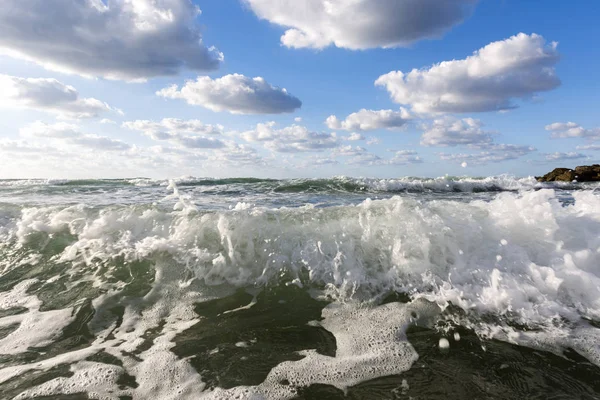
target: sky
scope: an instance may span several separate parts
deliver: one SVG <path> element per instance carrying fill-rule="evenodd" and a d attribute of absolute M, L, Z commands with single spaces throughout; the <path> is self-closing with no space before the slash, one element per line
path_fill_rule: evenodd
<path fill-rule="evenodd" d="M 569 167 L 600 162 L 600 95 L 597 76 L 600 66 L 599 1 L 450 0 L 5 0 L 0 8 L 0 179 L 26 178 L 229 177 L 263 177 L 280 178 L 350 176 L 354 177 L 540 175 L 556 167 Z"/>

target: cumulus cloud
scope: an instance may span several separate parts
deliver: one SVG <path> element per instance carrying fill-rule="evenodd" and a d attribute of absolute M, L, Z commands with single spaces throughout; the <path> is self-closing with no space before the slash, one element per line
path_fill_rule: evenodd
<path fill-rule="evenodd" d="M 313 48 L 320 49 L 332 45 L 342 48 L 355 49 L 362 49 L 382 47 L 387 48 L 405 46 L 423 39 L 440 37 L 452 27 L 461 22 L 471 14 L 477 0 L 332 0 L 243 0 L 259 18 L 267 20 L 272 23 L 289 28 L 281 38 L 281 44 L 293 48 Z"/>
<path fill-rule="evenodd" d="M 10 140 L 0 139 L 0 158 L 11 164 L 11 169 L 4 172 L 6 176 L 18 178 L 27 177 L 123 177 L 136 175 L 155 176 L 171 176 L 211 174 L 234 173 L 241 166 L 252 166 L 260 168 L 270 165 L 252 147 L 229 140 L 216 141 L 219 136 L 205 137 L 179 135 L 159 145 L 148 146 L 132 145 L 110 137 L 84 133 L 78 125 L 61 122 L 52 124 L 37 122 L 21 128 L 19 140 Z M 65 171 L 70 172 L 65 176 Z"/>
<path fill-rule="evenodd" d="M 381 140 L 379 138 L 375 137 L 369 137 L 367 140 L 367 145 L 377 145 L 381 143 Z"/>
<path fill-rule="evenodd" d="M 124 151 L 130 149 L 131 145 L 119 140 L 114 139 L 103 136 L 87 134 L 71 138 L 70 143 L 77 145 L 91 148 L 96 150 L 119 151 Z"/>
<path fill-rule="evenodd" d="M 362 165 L 369 166 L 382 165 L 385 160 L 379 156 L 369 152 L 365 152 L 365 153 L 357 155 L 348 160 L 347 163 L 349 165 Z"/>
<path fill-rule="evenodd" d="M 98 150 L 115 151 L 124 151 L 130 149 L 132 146 L 120 140 L 113 139 L 108 137 L 82 133 L 78 125 L 63 123 L 48 124 L 37 121 L 22 128 L 19 132 L 22 137 L 27 138 L 52 139 L 62 144 L 80 146 Z"/>
<path fill-rule="evenodd" d="M 428 146 L 451 147 L 462 145 L 479 145 L 492 143 L 495 132 L 487 131 L 483 130 L 483 123 L 479 120 L 471 118 L 458 119 L 453 117 L 445 117 L 433 121 L 429 126 L 425 125 L 425 131 L 421 139 L 421 145 Z"/>
<path fill-rule="evenodd" d="M 303 165 L 305 167 L 309 167 L 333 165 L 338 165 L 339 161 L 329 158 L 311 158 L 308 162 Z"/>
<path fill-rule="evenodd" d="M 78 125 L 61 122 L 49 125 L 40 121 L 36 121 L 20 129 L 19 132 L 22 137 L 36 138 L 72 138 L 81 135 Z"/>
<path fill-rule="evenodd" d="M 359 146 L 344 145 L 336 148 L 332 150 L 331 155 L 335 157 L 341 156 L 342 157 L 354 157 L 363 155 L 368 153 L 367 149 L 363 147 Z"/>
<path fill-rule="evenodd" d="M 386 88 L 395 103 L 411 106 L 413 111 L 420 113 L 458 113 L 508 110 L 518 107 L 513 100 L 530 98 L 540 92 L 552 90 L 560 85 L 560 81 L 556 74 L 554 67 L 559 60 L 556 41 L 548 44 L 542 36 L 535 34 L 528 35 L 521 33 L 505 40 L 494 42 L 477 51 L 473 55 L 461 60 L 446 61 L 425 69 L 414 69 L 407 73 L 400 71 L 393 71 L 378 78 L 374 84 Z"/>
<path fill-rule="evenodd" d="M 379 166 L 392 165 L 401 165 L 418 164 L 424 161 L 419 157 L 417 152 L 413 150 L 402 150 L 400 151 L 395 151 L 393 157 L 388 159 L 383 158 L 375 154 L 365 151 L 355 155 L 348 162 L 348 164 L 353 165 Z"/>
<path fill-rule="evenodd" d="M 172 118 L 165 118 L 159 121 L 144 120 L 126 121 L 121 125 L 125 128 L 138 131 L 150 138 L 157 141 L 170 141 L 180 146 L 192 149 L 219 149 L 228 146 L 224 141 L 205 135 L 214 136 L 224 134 L 224 127 L 221 125 L 207 125 L 198 120 L 193 119 L 187 120 Z"/>
<path fill-rule="evenodd" d="M 416 151 L 410 150 L 404 150 L 400 151 L 395 151 L 393 158 L 389 159 L 387 163 L 390 165 L 398 165 L 415 164 L 424 162 L 420 157 Z"/>
<path fill-rule="evenodd" d="M 545 129 L 551 132 L 551 138 L 582 138 L 590 140 L 600 140 L 600 128 L 587 129 L 573 122 L 568 122 L 564 123 L 554 123 L 546 126 Z"/>
<path fill-rule="evenodd" d="M 535 147 L 509 144 L 487 144 L 476 147 L 485 150 L 478 153 L 438 153 L 441 160 L 456 163 L 461 165 L 483 165 L 491 163 L 497 163 L 520 158 L 536 151 Z"/>
<path fill-rule="evenodd" d="M 4 153 L 4 156 L 9 157 L 20 157 L 25 154 L 34 155 L 32 154 L 39 155 L 50 156 L 58 153 L 56 149 L 50 146 L 43 145 L 36 143 L 32 143 L 28 141 L 18 140 L 8 140 L 4 139 L 0 141 L 0 152 Z"/>
<path fill-rule="evenodd" d="M 545 159 L 548 161 L 559 161 L 574 160 L 587 158 L 588 157 L 584 154 L 575 152 L 554 152 L 556 153 L 546 154 Z"/>
<path fill-rule="evenodd" d="M 600 149 L 600 145 L 596 144 L 592 145 L 577 146 L 576 149 L 576 150 L 580 150 L 595 151 L 599 151 Z"/>
<path fill-rule="evenodd" d="M 227 144 L 227 146 L 219 151 L 213 152 L 208 158 L 211 163 L 229 165 L 237 167 L 241 165 L 267 165 L 266 161 L 257 153 L 255 149 L 247 145 L 239 144 L 231 142 Z"/>
<path fill-rule="evenodd" d="M 275 121 L 268 123 L 260 123 L 252 130 L 241 133 L 241 137 L 248 142 L 262 142 L 266 148 L 272 151 L 283 153 L 291 153 L 321 151 L 328 149 L 332 149 L 340 145 L 340 139 L 335 134 L 321 133 L 310 131 L 306 127 L 298 125 L 293 125 L 277 130 Z"/>
<path fill-rule="evenodd" d="M 187 148 L 200 149 L 217 149 L 226 147 L 226 144 L 222 141 L 215 138 L 209 137 L 196 137 L 185 136 L 174 138 L 174 142 L 182 146 Z"/>
<path fill-rule="evenodd" d="M 0 53 L 33 62 L 51 70 L 91 77 L 125 80 L 140 80 L 157 76 L 175 75 L 184 67 L 194 70 L 205 71 L 217 69 L 224 56 L 214 48 L 205 46 L 202 42 L 201 30 L 197 20 L 200 10 L 189 0 L 79 0 L 75 1 L 55 0 L 3 0 L 0 10 Z"/>
<path fill-rule="evenodd" d="M 207 125 L 196 119 L 187 120 L 172 118 L 165 118 L 159 121 L 144 120 L 126 121 L 121 125 L 125 128 L 138 131 L 155 140 L 164 140 L 171 139 L 184 134 L 199 135 L 220 135 L 224 133 L 224 127 L 221 125 Z"/>
<path fill-rule="evenodd" d="M 176 84 L 161 90 L 156 93 L 160 97 L 185 100 L 188 104 L 201 106 L 216 112 L 227 111 L 233 114 L 273 114 L 288 113 L 300 108 L 302 104 L 300 100 L 289 93 L 286 89 L 273 86 L 261 77 L 250 78 L 240 74 L 232 74 L 215 79 L 205 76 L 199 76 L 196 81 L 190 80 L 180 89 Z"/>
<path fill-rule="evenodd" d="M 56 114 L 58 117 L 72 119 L 96 117 L 103 113 L 114 111 L 121 114 L 120 110 L 114 109 L 104 102 L 93 98 L 81 98 L 77 90 L 73 87 L 65 84 L 55 79 L 31 78 L 24 78 L 0 74 L 0 107 L 14 107 L 32 109 Z"/>
<path fill-rule="evenodd" d="M 350 136 L 344 137 L 345 140 L 350 141 L 360 141 L 365 140 L 365 137 L 361 134 L 354 132 L 349 135 Z"/>
<path fill-rule="evenodd" d="M 359 146 L 354 146 L 345 145 L 334 149 L 331 153 L 331 157 L 350 157 L 350 159 L 346 162 L 351 165 L 366 165 L 370 166 L 381 165 L 402 165 L 422 163 L 423 161 L 415 150 L 407 150 L 393 151 L 394 155 L 392 158 L 386 159 L 370 152 L 366 148 Z"/>
<path fill-rule="evenodd" d="M 341 121 L 334 115 L 330 115 L 325 122 L 330 129 L 337 130 L 341 129 L 348 131 L 368 131 L 380 129 L 397 129 L 403 127 L 411 118 L 410 114 L 406 109 L 402 108 L 398 111 L 388 110 L 372 110 L 362 109 L 347 116 L 345 120 Z"/>

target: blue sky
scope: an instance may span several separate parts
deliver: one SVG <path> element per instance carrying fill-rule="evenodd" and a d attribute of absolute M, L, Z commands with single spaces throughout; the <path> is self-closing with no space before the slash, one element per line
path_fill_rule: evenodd
<path fill-rule="evenodd" d="M 596 21 L 600 5 L 592 0 L 579 1 L 576 5 L 561 1 L 471 0 L 387 0 L 346 2 L 339 0 L 218 0 L 161 0 L 59 1 L 10 0 L 0 13 L 0 158 L 4 159 L 0 178 L 167 177 L 186 175 L 205 176 L 315 177 L 341 175 L 374 177 L 513 174 L 521 176 L 540 174 L 556 166 L 572 166 L 600 162 L 600 121 L 597 110 L 600 98 L 596 83 L 600 52 L 594 41 L 600 34 Z M 418 68 L 413 77 L 390 75 L 394 70 L 406 73 Z M 329 116 L 337 116 L 337 122 L 325 123 Z M 450 8 L 434 18 L 442 6 Z M 434 66 L 446 61 L 444 69 Z M 165 91 L 174 84 L 178 90 Z"/>

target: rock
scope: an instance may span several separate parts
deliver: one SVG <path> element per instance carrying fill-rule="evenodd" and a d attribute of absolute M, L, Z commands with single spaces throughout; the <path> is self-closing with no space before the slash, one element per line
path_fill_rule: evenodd
<path fill-rule="evenodd" d="M 536 177 L 537 181 L 542 182 L 564 181 L 569 182 L 575 181 L 580 182 L 600 182 L 600 164 L 595 164 L 590 166 L 578 166 L 574 170 L 567 168 L 556 168 L 551 172 L 541 177 Z"/>
<path fill-rule="evenodd" d="M 598 164 L 588 166 L 582 166 L 576 167 L 575 171 L 576 179 L 580 182 L 593 182 L 600 181 L 600 165 Z"/>

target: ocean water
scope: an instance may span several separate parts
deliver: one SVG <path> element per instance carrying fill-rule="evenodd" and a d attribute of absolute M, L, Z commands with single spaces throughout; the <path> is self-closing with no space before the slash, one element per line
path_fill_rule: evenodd
<path fill-rule="evenodd" d="M 0 180 L 0 399 L 577 399 L 600 399 L 600 187 L 596 184 L 540 184 L 533 179 L 503 176 L 486 178 L 386 179 L 335 178 L 318 180 L 204 179 L 188 177 L 172 180 Z"/>

